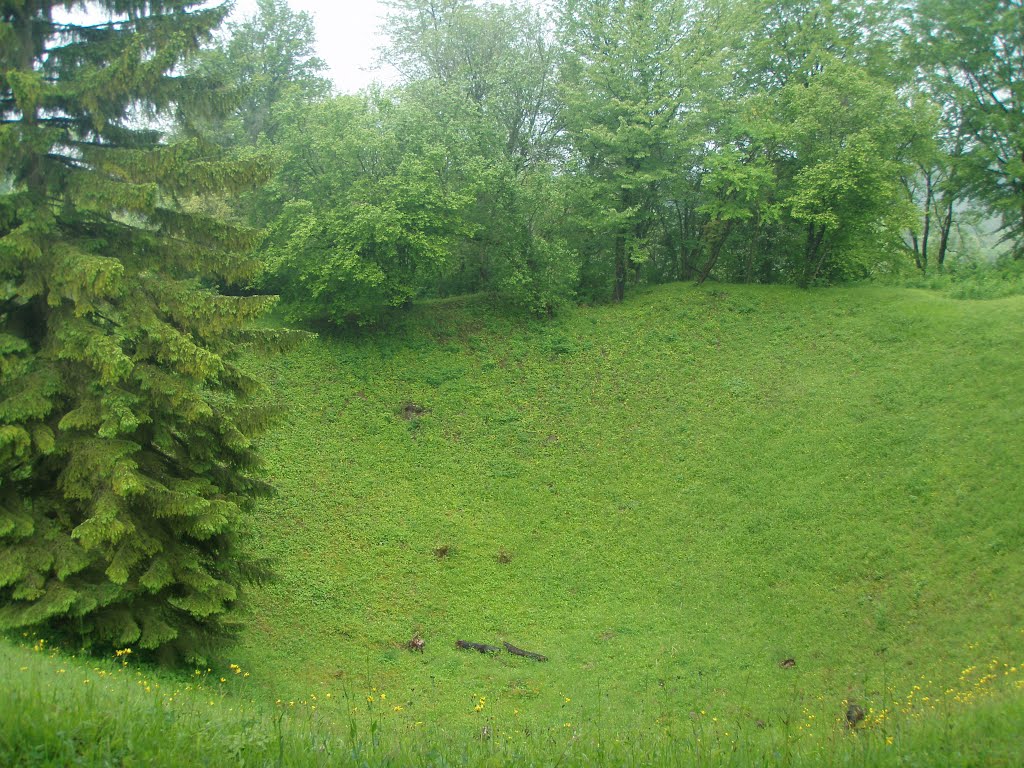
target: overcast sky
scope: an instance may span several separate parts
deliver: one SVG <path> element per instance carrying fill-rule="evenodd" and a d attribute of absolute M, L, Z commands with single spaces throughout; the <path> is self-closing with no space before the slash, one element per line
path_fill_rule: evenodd
<path fill-rule="evenodd" d="M 371 71 L 377 59 L 376 49 L 386 40 L 378 33 L 387 10 L 380 0 L 289 0 L 289 6 L 295 11 L 305 11 L 313 17 L 316 27 L 319 55 L 329 66 L 329 74 L 340 92 L 353 92 L 376 80 L 390 81 L 395 75 L 387 70 Z M 256 14 L 256 0 L 237 0 L 233 21 Z"/>
<path fill-rule="evenodd" d="M 304 11 L 312 16 L 316 27 L 318 54 L 329 66 L 328 76 L 333 80 L 337 89 L 342 92 L 354 92 L 375 81 L 390 83 L 396 79 L 396 72 L 386 67 L 377 69 L 377 48 L 387 41 L 380 31 L 388 9 L 381 0 L 287 0 L 293 11 Z M 257 7 L 256 0 L 236 0 L 232 22 L 255 15 Z M 94 11 L 79 11 L 68 14 L 58 11 L 57 16 L 77 20 L 96 20 L 102 17 Z M 544 7 L 548 0 L 528 0 L 536 6 Z"/>

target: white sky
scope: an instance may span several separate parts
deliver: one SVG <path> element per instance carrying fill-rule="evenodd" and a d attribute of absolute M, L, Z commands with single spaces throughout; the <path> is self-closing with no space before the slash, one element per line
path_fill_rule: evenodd
<path fill-rule="evenodd" d="M 377 68 L 378 48 L 387 41 L 380 30 L 388 10 L 381 0 L 288 0 L 289 6 L 296 12 L 308 12 L 313 18 L 316 29 L 318 54 L 328 65 L 328 74 L 339 92 L 354 92 L 376 81 L 391 84 L 397 79 L 397 72 L 387 67 Z M 237 21 L 256 14 L 256 0 L 235 0 L 235 9 L 230 21 Z M 93 11 L 78 10 L 68 14 L 57 13 L 76 20 L 95 20 L 101 17 Z M 535 6 L 544 7 L 549 0 L 528 0 Z"/>
<path fill-rule="evenodd" d="M 341 92 L 354 92 L 376 80 L 386 82 L 394 81 L 395 72 L 386 70 L 372 71 L 378 57 L 376 49 L 387 40 L 379 32 L 387 10 L 380 0 L 289 0 L 289 6 L 296 12 L 308 12 L 313 18 L 316 26 L 318 54 L 329 66 L 328 76 L 334 81 L 336 89 Z M 232 21 L 255 15 L 256 0 L 237 0 Z"/>

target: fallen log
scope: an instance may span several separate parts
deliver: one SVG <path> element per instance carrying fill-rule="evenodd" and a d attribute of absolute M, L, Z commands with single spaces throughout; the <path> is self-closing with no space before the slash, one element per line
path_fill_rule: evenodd
<path fill-rule="evenodd" d="M 474 650 L 480 653 L 496 653 L 501 650 L 499 647 L 462 640 L 457 640 L 456 647 L 468 650 Z"/>
<path fill-rule="evenodd" d="M 542 662 L 548 660 L 547 657 L 540 654 L 524 650 L 512 645 L 505 641 L 503 644 L 505 648 L 509 653 Z"/>

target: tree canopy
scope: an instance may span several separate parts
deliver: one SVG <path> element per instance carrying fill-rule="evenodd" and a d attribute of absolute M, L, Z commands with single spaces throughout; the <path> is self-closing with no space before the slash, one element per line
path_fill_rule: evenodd
<path fill-rule="evenodd" d="M 265 287 L 280 293 L 294 320 L 369 323 L 417 298 L 483 290 L 535 312 L 546 313 L 573 299 L 621 300 L 633 284 L 683 279 L 825 284 L 931 267 L 969 256 L 956 224 L 982 210 L 1001 216 L 1009 243 L 1018 243 L 1021 193 L 1016 178 L 1016 5 L 996 0 L 982 7 L 948 0 L 859 4 L 776 0 L 739 4 L 716 0 L 564 0 L 542 9 L 521 1 L 476 3 L 465 0 L 393 0 L 385 22 L 389 42 L 380 53 L 400 74 L 397 84 L 337 97 L 314 85 L 310 26 L 278 0 L 266 1 L 214 49 L 236 87 L 255 96 L 246 113 L 274 116 L 260 146 L 275 156 L 275 175 L 267 190 L 236 209 L 252 224 L 269 228 L 260 254 L 269 271 Z M 291 75 L 288 96 L 252 88 L 248 70 Z M 294 27 L 297 42 L 289 47 L 275 37 Z M 229 50 L 246 63 L 246 72 L 225 62 Z"/>

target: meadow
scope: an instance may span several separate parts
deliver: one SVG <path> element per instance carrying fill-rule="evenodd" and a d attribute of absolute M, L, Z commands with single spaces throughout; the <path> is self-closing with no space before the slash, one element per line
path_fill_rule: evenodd
<path fill-rule="evenodd" d="M 579 307 L 547 321 L 521 319 L 480 296 L 423 303 L 380 332 L 319 336 L 278 357 L 253 359 L 283 414 L 264 442 L 268 473 L 279 492 L 252 521 L 254 547 L 275 560 L 278 578 L 252 592 L 240 641 L 205 668 L 175 679 L 118 658 L 75 677 L 103 675 L 151 698 L 155 733 L 196 745 L 195 761 L 311 765 L 314 758 L 356 764 L 685 764 L 1014 765 L 1024 761 L 1018 734 L 1024 726 L 1024 401 L 1024 297 L 967 302 L 924 291 L 872 286 L 808 291 L 779 287 L 674 285 L 636 291 L 622 306 Z M 4 686 L 15 693 L 4 719 L 33 711 L 34 691 L 77 660 L 2 645 Z M 457 649 L 459 639 L 542 652 L 547 661 Z M 166 692 L 186 687 L 192 722 L 180 719 Z M 866 714 L 853 730 L 845 718 L 851 702 Z M 234 750 L 217 746 L 232 734 L 251 734 Z M 160 696 L 130 677 L 163 681 Z M 47 717 L 19 715 L 42 730 Z"/>

